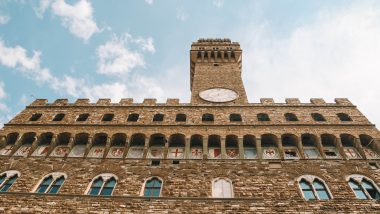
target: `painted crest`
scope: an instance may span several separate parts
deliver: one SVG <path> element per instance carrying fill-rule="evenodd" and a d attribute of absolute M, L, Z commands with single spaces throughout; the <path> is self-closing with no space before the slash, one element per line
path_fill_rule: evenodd
<path fill-rule="evenodd" d="M 323 150 L 326 156 L 326 158 L 331 159 L 335 159 L 340 158 L 340 154 L 339 153 L 336 149 L 335 147 L 324 147 L 324 150 Z"/>
<path fill-rule="evenodd" d="M 246 159 L 253 159 L 257 158 L 257 152 L 255 148 L 244 148 L 244 155 Z"/>
<path fill-rule="evenodd" d="M 263 151 L 263 158 L 266 159 L 279 159 L 279 154 L 277 148 L 264 148 Z"/>
<path fill-rule="evenodd" d="M 171 158 L 180 159 L 184 157 L 184 148 L 180 147 L 173 147 L 169 148 L 168 158 Z"/>
<path fill-rule="evenodd" d="M 203 157 L 202 158 L 203 153 L 203 149 L 199 147 L 200 148 L 194 147 L 192 148 L 191 149 L 191 158 L 196 159 L 202 159 Z"/>
<path fill-rule="evenodd" d="M 130 158 L 141 158 L 143 157 L 143 153 L 144 149 L 143 147 L 130 147 L 128 151 L 127 157 Z"/>
<path fill-rule="evenodd" d="M 124 151 L 124 147 L 111 147 L 107 155 L 107 158 L 123 158 Z"/>
<path fill-rule="evenodd" d="M 284 155 L 285 159 L 297 159 L 299 158 L 298 149 L 296 148 L 284 148 Z"/>
<path fill-rule="evenodd" d="M 105 147 L 97 146 L 93 146 L 90 150 L 88 155 L 87 156 L 87 157 L 96 158 L 103 158 L 104 150 L 105 152 Z"/>
<path fill-rule="evenodd" d="M 69 157 L 83 157 L 86 149 L 86 146 L 84 145 L 75 145 L 72 149 L 68 156 Z"/>
<path fill-rule="evenodd" d="M 10 155 L 12 151 L 13 147 L 13 145 L 8 145 L 6 146 L 2 149 L 0 151 L 0 155 L 5 156 Z"/>
<path fill-rule="evenodd" d="M 213 147 L 215 148 L 209 148 L 209 157 L 212 159 L 216 159 L 220 158 L 221 154 L 221 149 L 217 147 Z"/>
<path fill-rule="evenodd" d="M 149 149 L 148 156 L 150 158 L 163 158 L 164 149 L 161 147 L 152 147 Z"/>
<path fill-rule="evenodd" d="M 352 159 L 360 159 L 361 157 L 358 153 L 354 147 L 347 147 L 343 148 L 345 155 L 346 153 L 347 158 Z"/>
<path fill-rule="evenodd" d="M 50 155 L 52 157 L 65 157 L 69 152 L 69 147 L 65 146 L 57 146 Z"/>
<path fill-rule="evenodd" d="M 379 159 L 379 155 L 376 153 L 371 149 L 367 148 L 363 148 L 363 150 L 365 154 L 368 159 Z"/>
<path fill-rule="evenodd" d="M 32 156 L 45 156 L 47 155 L 49 150 L 49 146 L 48 145 L 44 145 L 42 146 L 38 146 L 36 150 L 32 153 Z"/>
<path fill-rule="evenodd" d="M 31 146 L 29 145 L 22 145 L 15 153 L 13 156 L 21 156 L 26 157 L 31 149 Z"/>
<path fill-rule="evenodd" d="M 319 151 L 317 149 L 313 148 L 305 148 L 304 151 L 305 157 L 309 159 L 317 159 L 321 157 Z"/>
<path fill-rule="evenodd" d="M 239 152 L 238 148 L 226 148 L 226 153 L 229 158 L 237 158 L 239 156 Z"/>

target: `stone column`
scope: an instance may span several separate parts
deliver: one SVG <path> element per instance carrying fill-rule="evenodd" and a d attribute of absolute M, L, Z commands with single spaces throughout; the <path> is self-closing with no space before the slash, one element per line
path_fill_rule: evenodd
<path fill-rule="evenodd" d="M 259 159 L 263 159 L 262 151 L 261 142 L 261 138 L 256 138 L 255 147 L 256 145 L 257 157 Z"/>
<path fill-rule="evenodd" d="M 343 144 L 342 146 L 341 138 L 336 138 L 336 146 L 337 150 L 342 154 L 340 155 L 344 158 L 342 159 L 348 160 L 348 159 L 343 149 Z"/>
<path fill-rule="evenodd" d="M 124 152 L 123 157 L 124 159 L 127 155 L 130 147 L 129 139 L 127 135 L 126 138 L 126 139 L 124 147 Z"/>
<path fill-rule="evenodd" d="M 225 159 L 227 158 L 226 149 L 226 138 L 220 138 L 221 154 L 220 159 Z"/>
<path fill-rule="evenodd" d="M 74 138 L 75 137 L 71 136 L 70 137 L 67 147 L 68 145 L 69 150 L 66 156 L 64 157 L 67 157 L 71 151 L 74 146 L 75 141 L 74 143 Z"/>
<path fill-rule="evenodd" d="M 278 147 L 280 159 L 283 160 L 285 160 L 284 149 L 282 143 L 282 137 L 277 135 L 276 135 L 277 141 L 277 143 L 276 141 Z"/>
<path fill-rule="evenodd" d="M 320 153 L 323 159 L 326 159 L 326 156 L 324 152 L 323 147 L 321 140 L 321 136 L 320 135 L 316 137 L 316 141 L 318 150 Z"/>
<path fill-rule="evenodd" d="M 103 157 L 104 158 L 106 158 L 111 146 L 111 139 L 107 134 L 107 138 L 104 152 Z"/>
<path fill-rule="evenodd" d="M 185 146 L 184 155 L 184 159 L 188 159 L 190 158 L 190 154 L 191 150 L 190 149 L 190 145 L 191 141 L 190 143 L 191 138 L 186 138 L 185 141 Z"/>
<path fill-rule="evenodd" d="M 6 145 L 6 136 L 1 136 L 0 139 L 0 148 L 4 148 Z"/>
<path fill-rule="evenodd" d="M 204 137 L 203 140 L 203 159 L 208 159 L 208 137 Z"/>
<path fill-rule="evenodd" d="M 166 138 L 165 136 L 165 142 L 164 146 L 165 144 L 164 149 L 163 159 L 167 159 L 168 155 L 169 142 Z"/>
<path fill-rule="evenodd" d="M 245 139 L 241 138 L 238 138 L 238 142 L 239 156 L 238 158 L 242 159 L 246 158 L 244 156 L 244 142 L 243 140 Z"/>
<path fill-rule="evenodd" d="M 86 150 L 85 148 L 84 158 L 86 158 L 89 152 L 92 147 L 93 143 L 93 136 L 89 136 L 88 140 L 86 144 Z"/>
<path fill-rule="evenodd" d="M 367 159 L 367 158 L 364 151 L 362 146 L 361 143 L 360 139 L 358 138 L 354 138 L 354 146 L 358 151 L 360 155 L 363 159 Z"/>
<path fill-rule="evenodd" d="M 143 158 L 146 158 L 147 156 L 148 151 L 149 147 L 149 141 L 150 137 L 148 138 L 149 137 L 145 138 L 144 148 L 143 153 Z"/>
<path fill-rule="evenodd" d="M 22 143 L 23 135 L 25 134 L 19 134 L 18 138 L 17 139 L 14 144 L 13 149 L 12 147 L 12 151 L 9 156 L 11 156 L 18 150 Z"/>
<path fill-rule="evenodd" d="M 299 151 L 300 157 L 301 159 L 305 159 L 306 158 L 305 155 L 302 142 L 302 136 L 297 136 L 297 148 Z"/>
<path fill-rule="evenodd" d="M 50 156 L 51 152 L 53 151 L 57 144 L 57 135 L 55 134 L 53 134 L 52 139 L 50 143 L 48 152 L 46 156 L 46 157 Z"/>
<path fill-rule="evenodd" d="M 30 150 L 27 156 L 29 157 L 34 151 L 37 147 L 39 143 L 39 142 L 41 139 L 41 135 L 37 136 L 37 134 L 34 138 L 33 142 L 32 142 Z"/>

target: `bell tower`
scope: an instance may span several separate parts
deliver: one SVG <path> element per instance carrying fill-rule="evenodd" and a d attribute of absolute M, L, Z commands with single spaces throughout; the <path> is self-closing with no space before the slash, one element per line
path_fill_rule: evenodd
<path fill-rule="evenodd" d="M 233 42 L 229 39 L 200 39 L 192 44 L 190 52 L 190 77 L 191 99 L 191 104 L 197 105 L 206 104 L 246 104 L 248 103 L 246 94 L 241 76 L 242 58 L 242 51 L 238 42 Z"/>

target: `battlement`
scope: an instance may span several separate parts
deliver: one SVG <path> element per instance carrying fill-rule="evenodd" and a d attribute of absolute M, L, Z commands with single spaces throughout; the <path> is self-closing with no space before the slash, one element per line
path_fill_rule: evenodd
<path fill-rule="evenodd" d="M 29 106 L 35 107 L 40 106 L 193 106 L 192 104 L 188 103 L 180 103 L 180 99 L 170 98 L 167 99 L 166 103 L 157 103 L 157 99 L 147 98 L 142 101 L 144 102 L 136 102 L 131 98 L 125 98 L 121 99 L 118 103 L 112 103 L 110 99 L 104 99 L 102 98 L 93 103 L 91 103 L 89 99 L 78 99 L 73 103 L 69 103 L 68 99 L 58 99 L 51 103 L 49 103 L 47 99 L 37 99 L 32 102 Z M 273 98 L 261 98 L 259 103 L 250 103 L 242 106 L 355 106 L 346 98 L 335 98 L 335 103 L 326 103 L 324 99 L 318 98 L 311 98 L 309 103 L 301 103 L 298 98 L 286 98 L 284 103 L 275 102 Z M 231 106 L 231 104 L 226 104 L 223 106 Z M 209 106 L 205 104 L 204 106 Z M 193 105 L 198 106 L 200 105 Z"/>

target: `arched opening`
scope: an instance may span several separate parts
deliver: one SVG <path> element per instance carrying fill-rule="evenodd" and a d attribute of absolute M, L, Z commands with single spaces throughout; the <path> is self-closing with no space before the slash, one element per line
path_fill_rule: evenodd
<path fill-rule="evenodd" d="M 203 137 L 200 135 L 192 135 L 190 139 L 190 157 L 193 159 L 202 159 L 203 155 Z"/>
<path fill-rule="evenodd" d="M 311 115 L 314 121 L 321 122 L 326 121 L 326 120 L 322 114 L 318 113 L 312 113 Z"/>
<path fill-rule="evenodd" d="M 13 156 L 18 156 L 27 157 L 31 150 L 31 147 L 33 143 L 36 139 L 36 133 L 34 132 L 28 132 L 23 135 L 21 139 L 21 145 L 17 151 L 15 152 Z"/>
<path fill-rule="evenodd" d="M 318 141 L 317 136 L 310 134 L 306 133 L 308 134 L 302 134 L 301 138 L 305 156 L 305 158 L 310 159 L 316 159 L 321 158 L 321 156 L 318 147 Z"/>
<path fill-rule="evenodd" d="M 256 141 L 255 136 L 251 135 L 245 135 L 243 138 L 244 157 L 246 159 L 253 159 L 257 158 Z"/>
<path fill-rule="evenodd" d="M 130 141 L 129 148 L 127 156 L 129 158 L 141 158 L 143 157 L 145 141 L 145 135 L 140 133 L 136 133 L 138 134 L 133 134 Z"/>
<path fill-rule="evenodd" d="M 239 157 L 238 137 L 235 135 L 227 135 L 226 138 L 226 152 L 227 158 L 235 158 Z"/>
<path fill-rule="evenodd" d="M 342 134 L 340 135 L 342 146 L 343 146 L 343 150 L 345 154 L 348 159 L 358 159 L 362 158 L 359 153 L 357 149 L 356 148 L 355 141 L 355 137 L 349 134 Z"/>
<path fill-rule="evenodd" d="M 284 153 L 284 158 L 287 159 L 299 159 L 300 156 L 298 150 L 298 137 L 292 134 L 285 134 L 281 136 L 281 137 Z"/>
<path fill-rule="evenodd" d="M 6 138 L 6 143 L 5 147 L 0 150 L 0 155 L 5 156 L 7 156 L 11 154 L 14 147 L 16 143 L 19 136 L 19 134 L 15 132 L 11 133 L 9 133 Z"/>
<path fill-rule="evenodd" d="M 279 159 L 280 157 L 277 145 L 278 145 L 278 139 L 275 135 L 271 134 L 265 134 L 261 136 L 261 140 L 262 154 L 263 159 Z"/>
<path fill-rule="evenodd" d="M 149 150 L 148 157 L 151 158 L 163 158 L 164 154 L 164 150 L 166 141 L 165 135 L 161 134 L 155 134 L 151 135 L 149 143 Z"/>
<path fill-rule="evenodd" d="M 258 116 L 257 117 L 258 121 L 270 121 L 270 119 L 268 115 L 269 114 L 264 113 L 260 113 L 256 115 Z"/>
<path fill-rule="evenodd" d="M 107 155 L 107 158 L 123 158 L 126 144 L 126 134 L 122 133 L 117 133 L 113 135 L 111 139 L 111 146 Z"/>
<path fill-rule="evenodd" d="M 378 154 L 378 150 L 377 150 L 375 141 L 371 136 L 363 134 L 361 134 L 360 136 L 359 134 L 360 141 L 364 152 L 367 159 L 379 159 L 380 157 Z"/>
<path fill-rule="evenodd" d="M 311 175 L 305 175 L 298 178 L 298 181 L 299 187 L 305 200 L 328 200 L 332 198 L 331 194 L 325 182 L 321 179 L 315 176 Z"/>
<path fill-rule="evenodd" d="M 352 121 L 351 117 L 347 114 L 343 113 L 338 113 L 337 115 L 340 121 L 345 122 L 347 122 Z"/>
<path fill-rule="evenodd" d="M 233 192 L 233 186 L 231 181 L 227 179 L 222 178 L 218 178 L 214 180 L 213 179 L 212 188 L 212 197 L 215 198 L 232 198 L 234 197 Z"/>
<path fill-rule="evenodd" d="M 178 159 L 182 159 L 184 157 L 185 141 L 185 136 L 182 134 L 174 134 L 170 136 L 169 141 L 169 145 L 168 158 Z"/>
<path fill-rule="evenodd" d="M 115 175 L 107 173 L 104 173 L 93 178 L 92 183 L 91 181 L 90 186 L 88 189 L 87 194 L 90 195 L 108 196 L 112 195 L 112 194 L 117 183 L 117 178 Z"/>
<path fill-rule="evenodd" d="M 145 197 L 157 197 L 161 196 L 162 185 L 163 183 L 162 179 L 161 179 L 157 177 L 153 177 L 146 180 L 143 186 L 142 194 L 141 195 Z"/>
<path fill-rule="evenodd" d="M 298 119 L 296 115 L 292 113 L 287 113 L 285 114 L 284 115 L 284 116 L 287 122 L 288 121 L 298 121 Z"/>
<path fill-rule="evenodd" d="M 176 117 L 176 122 L 186 122 L 186 114 L 179 113 L 181 114 L 177 114 Z"/>
<path fill-rule="evenodd" d="M 48 133 L 44 133 L 39 136 L 39 140 L 37 148 L 34 150 L 31 156 L 45 156 L 48 154 L 53 137 L 53 133 L 49 132 Z"/>
<path fill-rule="evenodd" d="M 69 154 L 68 157 L 84 157 L 86 150 L 86 146 L 89 140 L 89 134 L 85 133 L 79 133 L 78 135 L 77 133 L 74 139 L 74 145 Z"/>
<path fill-rule="evenodd" d="M 57 146 L 56 146 L 52 152 L 51 151 L 50 157 L 64 157 L 68 154 L 70 150 L 69 146 L 68 146 L 70 141 L 71 135 L 70 133 L 64 132 L 66 133 L 62 133 L 58 134 L 56 141 Z"/>
<path fill-rule="evenodd" d="M 129 122 L 137 122 L 139 118 L 139 114 L 135 113 L 131 113 L 133 114 L 129 114 L 127 120 Z"/>
<path fill-rule="evenodd" d="M 202 121 L 205 122 L 213 122 L 214 120 L 214 115 L 213 114 L 205 113 L 207 114 L 203 114 L 202 117 Z"/>
<path fill-rule="evenodd" d="M 104 133 L 98 133 L 94 135 L 92 142 L 92 146 L 87 156 L 87 157 L 94 158 L 103 158 L 105 150 L 105 147 L 107 143 L 108 137 L 108 135 Z"/>
<path fill-rule="evenodd" d="M 341 158 L 341 157 L 336 147 L 336 138 L 334 135 L 328 134 L 322 134 L 321 136 L 321 140 L 323 148 L 323 151 L 327 159 L 334 159 Z"/>
<path fill-rule="evenodd" d="M 208 150 L 209 154 L 208 155 L 210 159 L 219 159 L 221 156 L 221 139 L 219 135 L 210 135 L 208 138 Z"/>
<path fill-rule="evenodd" d="M 230 114 L 230 118 L 229 116 L 230 122 L 241 122 L 242 120 L 242 118 L 240 114 L 233 113 L 235 114 Z"/>

